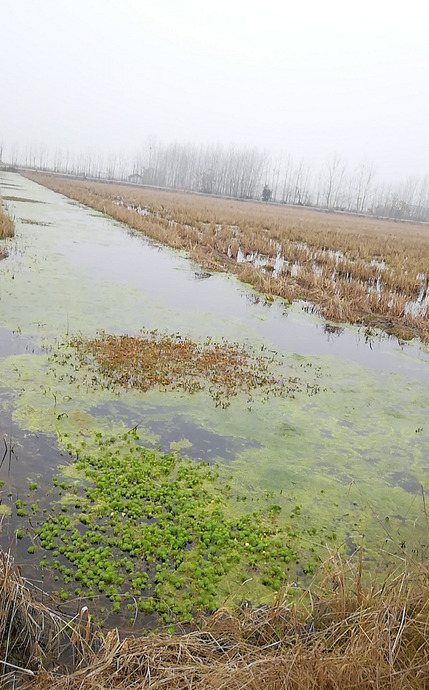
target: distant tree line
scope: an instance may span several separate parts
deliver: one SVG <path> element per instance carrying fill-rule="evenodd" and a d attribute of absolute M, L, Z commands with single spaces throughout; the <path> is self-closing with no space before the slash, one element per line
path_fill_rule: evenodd
<path fill-rule="evenodd" d="M 270 153 L 254 148 L 215 146 L 197 146 L 190 144 L 166 143 L 150 140 L 132 156 L 90 151 L 75 153 L 60 149 L 50 150 L 43 145 L 22 147 L 12 146 L 7 152 L 7 162 L 12 166 L 21 166 L 41 170 L 100 179 L 127 181 L 130 177 L 142 184 L 244 199 L 255 199 L 280 203 L 401 219 L 429 222 L 429 175 L 422 178 L 409 178 L 399 183 L 377 182 L 374 165 L 365 161 L 351 170 L 340 156 L 334 154 L 317 172 L 305 161 L 286 156 L 273 157 Z M 5 163 L 7 148 L 0 144 L 0 149 Z"/>

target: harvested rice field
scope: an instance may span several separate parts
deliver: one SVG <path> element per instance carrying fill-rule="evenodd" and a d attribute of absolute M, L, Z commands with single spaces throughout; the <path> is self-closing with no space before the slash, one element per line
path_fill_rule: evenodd
<path fill-rule="evenodd" d="M 309 300 L 322 316 L 333 321 L 356 323 L 379 327 L 403 338 L 419 337 L 427 341 L 429 334 L 429 226 L 403 223 L 302 209 L 228 200 L 109 184 L 73 180 L 37 174 L 32 178 L 51 188 L 96 209 L 169 246 L 183 250 L 208 269 L 230 271 L 269 297 L 275 295 L 290 301 L 298 299 Z"/>

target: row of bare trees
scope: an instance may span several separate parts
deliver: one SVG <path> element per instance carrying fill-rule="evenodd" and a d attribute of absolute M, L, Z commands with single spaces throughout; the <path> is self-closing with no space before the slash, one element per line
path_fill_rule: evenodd
<path fill-rule="evenodd" d="M 307 206 L 382 216 L 397 219 L 409 219 L 419 221 L 429 221 L 429 177 L 408 179 L 400 183 L 391 184 L 377 181 L 374 166 L 367 161 L 351 169 L 339 155 L 333 155 L 317 172 L 306 161 L 294 159 L 291 155 L 274 157 L 270 153 L 258 149 L 217 146 L 196 146 L 191 144 L 161 143 L 152 138 L 133 155 L 104 154 L 97 151 L 72 152 L 60 149 L 51 150 L 43 145 L 20 147 L 16 145 L 7 150 L 0 143 L 0 150 L 11 166 L 20 166 L 66 174 L 113 180 L 134 180 L 138 183 L 246 199 L 261 199 L 264 190 L 264 198 L 279 203 Z"/>
<path fill-rule="evenodd" d="M 221 146 L 196 147 L 191 145 L 175 144 L 164 145 L 154 142 L 140 152 L 133 160 L 133 172 L 141 176 L 143 183 L 176 188 L 187 189 L 204 193 L 243 198 L 260 198 L 265 171 L 269 163 L 269 154 L 252 148 L 240 149 L 233 147 L 226 148 Z"/>

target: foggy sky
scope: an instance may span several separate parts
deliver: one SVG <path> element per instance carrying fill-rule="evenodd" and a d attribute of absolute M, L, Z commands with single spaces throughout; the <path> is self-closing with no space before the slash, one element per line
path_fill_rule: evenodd
<path fill-rule="evenodd" d="M 216 143 L 254 146 L 303 158 L 315 168 L 336 152 L 352 167 L 366 160 L 374 162 L 378 178 L 390 180 L 429 173 L 429 40 L 429 11 L 425 2 L 302 0 L 290 1 L 213 0 L 0 0 L 0 142 L 6 147 L 44 144 L 48 147 L 82 151 L 89 149 L 133 154 L 150 136 L 167 142 Z"/>

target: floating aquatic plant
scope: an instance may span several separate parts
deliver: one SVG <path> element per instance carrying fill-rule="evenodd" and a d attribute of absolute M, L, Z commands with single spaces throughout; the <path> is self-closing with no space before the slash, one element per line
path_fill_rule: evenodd
<path fill-rule="evenodd" d="M 249 396 L 260 390 L 265 396 L 278 395 L 292 396 L 303 388 L 300 379 L 295 376 L 284 377 L 274 372 L 276 362 L 273 357 L 258 355 L 241 345 L 225 341 L 213 342 L 210 338 L 200 344 L 179 335 L 164 335 L 152 330 L 139 336 L 102 334 L 94 339 L 75 338 L 69 343 L 76 348 L 80 362 L 93 368 L 110 384 L 146 391 L 155 387 L 167 390 L 181 389 L 191 394 L 207 388 L 217 406 L 227 407 L 230 403 L 230 398 L 244 392 Z M 306 393 L 310 394 L 318 392 L 317 384 L 306 384 Z M 92 383 L 98 383 L 93 377 Z"/>
<path fill-rule="evenodd" d="M 229 578 L 238 584 L 253 579 L 260 592 L 276 591 L 287 580 L 289 564 L 300 561 L 301 533 L 280 521 L 281 506 L 267 502 L 266 508 L 232 518 L 229 509 L 230 489 L 206 463 L 196 464 L 176 454 L 164 454 L 140 446 L 137 431 L 133 430 L 119 438 L 94 436 L 95 443 L 71 449 L 75 468 L 82 478 L 79 484 L 79 510 L 65 512 L 64 507 L 72 505 L 69 499 L 75 500 L 76 485 L 68 484 L 60 497 L 58 476 L 50 491 L 51 511 L 41 517 L 35 532 L 37 538 L 27 550 L 32 553 L 36 543 L 43 554 L 39 566 L 52 569 L 65 585 L 59 596 L 64 600 L 77 586 L 85 597 L 99 596 L 107 597 L 114 612 L 124 612 L 127 605 L 135 604 L 142 615 L 155 614 L 166 622 L 190 619 L 200 607 L 213 611 L 221 604 Z"/>

